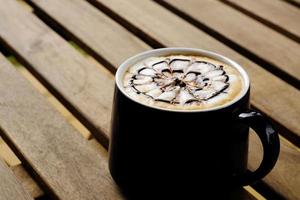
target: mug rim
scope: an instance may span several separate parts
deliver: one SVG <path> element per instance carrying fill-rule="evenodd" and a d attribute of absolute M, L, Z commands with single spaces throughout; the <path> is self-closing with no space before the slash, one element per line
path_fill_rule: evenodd
<path fill-rule="evenodd" d="M 250 87 L 250 82 L 249 77 L 247 73 L 241 65 L 234 61 L 218 53 L 202 49 L 195 48 L 173 47 L 169 47 L 167 48 L 162 48 L 154 49 L 142 52 L 126 59 L 119 67 L 115 75 L 115 82 L 118 88 L 126 97 L 135 102 L 141 105 L 154 109 L 172 112 L 191 113 L 205 112 L 214 111 L 226 108 L 232 105 L 242 99 L 247 93 Z M 189 54 L 203 56 L 222 62 L 235 68 L 241 75 L 243 79 L 244 85 L 243 89 L 238 96 L 231 101 L 222 105 L 210 108 L 189 110 L 187 109 L 176 109 L 166 108 L 155 106 L 151 106 L 145 103 L 140 102 L 136 100 L 132 97 L 126 92 L 122 83 L 123 78 L 126 71 L 129 67 L 149 57 L 162 56 L 170 55 L 171 54 Z"/>

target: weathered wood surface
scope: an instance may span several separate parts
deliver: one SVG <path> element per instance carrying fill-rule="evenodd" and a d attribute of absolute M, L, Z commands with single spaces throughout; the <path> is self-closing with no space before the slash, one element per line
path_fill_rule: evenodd
<path fill-rule="evenodd" d="M 33 200 L 33 199 L 29 194 L 22 186 L 18 181 L 11 170 L 9 168 L 0 157 L 0 200 Z"/>
<path fill-rule="evenodd" d="M 87 139 L 91 137 L 91 134 L 69 111 L 65 108 L 63 104 L 62 104 L 37 80 L 24 66 L 21 65 L 16 67 L 17 71 L 21 73 L 32 85 L 35 88 L 42 94 L 46 97 L 47 101 L 51 103 L 53 106 L 53 107 L 57 109 L 63 117 L 67 119 L 67 121 L 75 127 L 81 133 L 83 137 Z"/>
<path fill-rule="evenodd" d="M 253 1 L 245 0 L 225 0 L 225 2 L 230 2 L 244 9 L 265 20 L 266 20 L 279 27 L 298 37 L 300 37 L 300 28 L 299 24 L 300 14 L 300 10 L 297 8 L 283 1 L 278 0 L 274 1 L 266 0 L 251 0 Z"/>
<path fill-rule="evenodd" d="M 164 0 L 195 19 L 219 33 L 223 35 L 230 40 L 234 42 L 258 56 L 269 62 L 281 70 L 298 80 L 298 84 L 299 86 L 300 74 L 300 68 L 298 67 L 300 64 L 300 44 L 284 36 L 279 33 L 236 10 L 218 1 L 204 0 L 200 1 L 190 0 L 185 1 L 175 0 Z"/>
<path fill-rule="evenodd" d="M 10 167 L 14 174 L 18 180 L 22 185 L 26 191 L 28 191 L 30 195 L 34 198 L 36 198 L 41 197 L 45 195 L 44 191 L 42 190 L 36 181 L 32 179 L 32 178 L 24 168 L 23 165 L 20 164 L 15 166 Z M 89 140 L 88 141 L 89 145 L 97 151 L 103 158 L 107 160 L 108 158 L 108 153 L 106 149 L 95 139 L 94 138 Z"/>
<path fill-rule="evenodd" d="M 49 16 L 57 21 L 66 29 L 82 42 L 111 64 L 116 68 L 125 59 L 151 47 L 144 43 L 116 22 L 85 1 L 79 0 L 50 0 L 52 1 L 29 0 L 34 5 L 36 5 L 42 9 L 47 11 L 48 16 Z"/>
<path fill-rule="evenodd" d="M 66 121 L 58 112 L 47 103 L 43 96 L 32 87 L 8 62 L 4 57 L 0 55 L 0 78 L 1 82 L 0 87 L 0 124 L 2 135 L 5 140 L 14 150 L 14 151 L 31 172 L 35 177 L 43 186 L 45 190 L 55 197 L 61 199 L 121 199 L 120 195 L 116 189 L 110 176 L 107 167 L 107 160 L 89 146 L 88 142 L 70 125 Z"/>
<path fill-rule="evenodd" d="M 20 161 L 12 151 L 9 147 L 3 140 L 0 136 L 0 158 L 4 160 L 6 164 L 10 167 L 11 166 L 19 165 L 21 163 Z"/>
<path fill-rule="evenodd" d="M 0 3 L 6 6 L 0 6 L 0 38 L 22 57 L 30 65 L 29 69 L 37 75 L 42 82 L 49 86 L 48 89 L 64 102 L 76 117 L 91 130 L 104 145 L 108 145 L 108 133 L 110 121 L 110 114 L 112 102 L 113 90 L 113 79 L 104 73 L 105 69 L 89 62 L 78 52 L 73 48 L 63 39 L 36 17 L 32 13 L 24 11 L 15 1 L 10 1 L 0 0 Z"/>
<path fill-rule="evenodd" d="M 19 165 L 18 165 L 10 167 L 14 174 L 18 180 L 22 185 L 27 192 L 34 198 L 36 198 L 40 197 L 44 195 L 44 193 L 40 187 L 37 184 L 31 177 L 21 164 Z"/>

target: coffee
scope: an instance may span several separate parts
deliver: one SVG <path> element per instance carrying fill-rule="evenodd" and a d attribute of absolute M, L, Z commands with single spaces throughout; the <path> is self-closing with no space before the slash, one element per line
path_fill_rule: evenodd
<path fill-rule="evenodd" d="M 172 55 L 161 57 L 151 57 L 141 61 L 128 68 L 123 79 L 123 86 L 127 94 L 135 100 L 143 104 L 156 107 L 179 110 L 196 110 L 207 109 L 221 106 L 232 101 L 238 97 L 243 88 L 243 79 L 237 69 L 219 61 L 207 57 L 187 55 Z"/>

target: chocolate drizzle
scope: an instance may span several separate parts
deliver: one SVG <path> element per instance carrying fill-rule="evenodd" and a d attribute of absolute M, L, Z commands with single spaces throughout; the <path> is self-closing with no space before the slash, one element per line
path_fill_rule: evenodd
<path fill-rule="evenodd" d="M 199 60 L 195 60 L 189 57 L 181 58 L 173 58 L 167 57 L 163 60 L 150 64 L 145 63 L 134 72 L 130 78 L 129 85 L 137 94 L 145 96 L 157 101 L 173 104 L 189 105 L 193 104 L 197 105 L 214 98 L 223 93 L 225 93 L 229 86 L 229 77 L 221 64 L 218 66 L 206 61 Z"/>

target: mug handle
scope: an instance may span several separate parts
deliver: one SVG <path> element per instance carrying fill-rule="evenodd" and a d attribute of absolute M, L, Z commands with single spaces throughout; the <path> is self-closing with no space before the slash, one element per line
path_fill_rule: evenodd
<path fill-rule="evenodd" d="M 256 111 L 250 109 L 244 112 L 243 112 L 238 115 L 238 120 L 242 123 L 247 125 L 253 129 L 259 137 L 262 143 L 263 147 L 263 157 L 262 161 L 260 165 L 256 170 L 252 172 L 248 170 L 244 173 L 239 175 L 236 175 L 235 179 L 239 185 L 248 185 L 253 183 L 261 179 L 265 176 L 271 171 L 275 164 L 278 158 L 280 149 L 280 145 L 278 133 L 272 126 L 268 120 L 260 113 Z"/>

